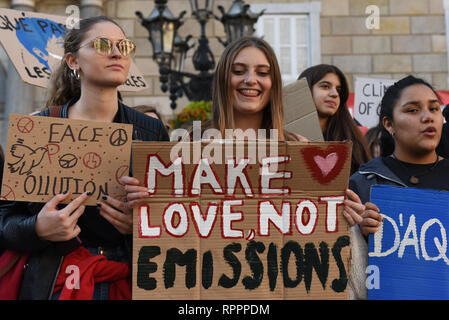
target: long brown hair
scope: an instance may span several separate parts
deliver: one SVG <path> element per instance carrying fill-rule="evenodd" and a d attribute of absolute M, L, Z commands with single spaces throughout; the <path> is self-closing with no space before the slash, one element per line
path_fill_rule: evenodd
<path fill-rule="evenodd" d="M 347 102 L 349 95 L 349 88 L 345 77 L 342 71 L 338 68 L 336 66 L 324 64 L 319 65 L 313 66 L 303 71 L 298 78 L 299 79 L 304 77 L 307 79 L 310 90 L 313 92 L 313 86 L 329 73 L 335 74 L 339 79 L 341 88 L 339 91 L 340 104 L 336 112 L 329 120 L 323 134 L 326 141 L 340 141 L 351 140 L 353 143 L 352 160 L 351 173 L 355 172 L 361 164 L 371 160 L 371 155 L 366 138 L 358 128 L 357 125 L 350 114 L 347 106 Z"/>
<path fill-rule="evenodd" d="M 270 66 L 270 73 L 272 84 L 269 104 L 265 108 L 262 123 L 262 129 L 277 129 L 279 139 L 284 141 L 283 118 L 282 87 L 282 83 L 279 65 L 274 51 L 266 41 L 256 37 L 243 37 L 228 45 L 221 56 L 217 66 L 213 81 L 212 90 L 212 118 L 211 125 L 219 130 L 224 138 L 225 129 L 234 129 L 234 122 L 233 99 L 231 87 L 231 73 L 232 65 L 236 57 L 241 50 L 247 47 L 254 47 L 259 49 L 265 54 Z"/>
<path fill-rule="evenodd" d="M 46 108 L 53 106 L 62 105 L 73 99 L 78 100 L 81 95 L 81 81 L 72 75 L 72 71 L 68 66 L 64 58 L 63 58 L 60 65 L 58 67 L 51 75 L 49 86 L 49 94 L 50 98 L 47 101 Z M 80 20 L 79 28 L 74 28 L 66 31 L 64 42 L 64 56 L 69 53 L 76 54 L 80 47 L 81 43 L 85 40 L 85 36 L 95 24 L 103 22 L 109 22 L 114 24 L 124 31 L 116 22 L 109 18 L 104 16 L 99 16 Z"/>

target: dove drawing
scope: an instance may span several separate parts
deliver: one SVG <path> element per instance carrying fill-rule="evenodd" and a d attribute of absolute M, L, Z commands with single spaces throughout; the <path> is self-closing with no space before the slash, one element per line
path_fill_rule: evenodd
<path fill-rule="evenodd" d="M 19 175 L 30 174 L 32 169 L 40 164 L 45 154 L 48 150 L 43 147 L 39 147 L 34 150 L 27 146 L 19 143 L 15 143 L 11 148 L 11 155 L 19 160 L 14 163 L 8 163 L 8 167 L 11 173 L 19 172 Z"/>

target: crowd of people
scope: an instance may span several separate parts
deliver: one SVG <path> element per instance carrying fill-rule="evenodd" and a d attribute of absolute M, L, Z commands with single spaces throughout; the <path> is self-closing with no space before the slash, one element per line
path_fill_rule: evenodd
<path fill-rule="evenodd" d="M 444 158 L 449 152 L 448 134 L 438 95 L 431 85 L 421 79 L 409 76 L 397 82 L 386 91 L 381 103 L 379 125 L 363 135 L 347 109 L 349 89 L 345 76 L 336 65 L 316 65 L 305 70 L 299 77 L 307 79 L 317 111 L 321 130 L 326 141 L 352 141 L 351 177 L 344 206 L 343 214 L 351 228 L 352 267 L 349 278 L 349 296 L 355 299 L 366 299 L 365 272 L 368 256 L 368 235 L 377 231 L 383 219 L 376 204 L 370 202 L 369 192 L 371 185 L 382 184 L 442 190 L 449 190 L 449 161 Z M 126 176 L 121 179 L 127 193 L 127 202 L 106 196 L 95 206 L 84 206 L 90 194 L 84 193 L 66 205 L 61 204 L 70 194 L 59 194 L 45 204 L 9 201 L 0 201 L 0 249 L 5 257 L 8 252 L 17 252 L 27 261 L 15 293 L 17 299 L 63 299 L 87 297 L 94 299 L 131 299 L 130 274 L 132 231 L 132 207 L 147 197 L 147 190 L 137 178 Z M 166 128 L 156 110 L 144 106 L 134 109 L 122 104 L 117 88 L 126 81 L 132 57 L 135 52 L 135 44 L 128 39 L 119 25 L 107 17 L 96 17 L 82 20 L 78 29 L 72 29 L 67 32 L 64 44 L 64 57 L 59 68 L 52 74 L 49 99 L 45 108 L 38 116 L 53 116 L 72 119 L 133 124 L 133 139 L 144 141 L 169 141 Z M 212 92 L 212 118 L 203 125 L 203 129 L 214 128 L 224 135 L 225 129 L 276 129 L 280 140 L 293 141 L 308 141 L 307 137 L 283 130 L 282 83 L 280 69 L 274 51 L 266 41 L 255 37 L 244 37 L 228 45 L 221 56 L 214 76 Z M 97 263 L 100 258 L 105 272 L 98 282 L 90 283 L 79 297 L 63 285 L 67 276 L 61 267 L 81 260 Z"/>

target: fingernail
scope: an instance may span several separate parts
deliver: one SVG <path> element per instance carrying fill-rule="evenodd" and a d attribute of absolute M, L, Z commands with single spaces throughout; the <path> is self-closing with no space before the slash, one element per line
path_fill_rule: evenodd
<path fill-rule="evenodd" d="M 97 206 L 99 208 L 101 208 L 101 203 L 97 203 L 96 207 Z"/>
<path fill-rule="evenodd" d="M 92 192 L 87 192 L 87 195 L 90 196 L 92 195 Z"/>
<path fill-rule="evenodd" d="M 62 193 L 65 195 L 69 192 L 67 190 Z"/>
<path fill-rule="evenodd" d="M 102 198 L 103 200 L 107 200 L 108 197 L 105 195 L 103 195 Z"/>

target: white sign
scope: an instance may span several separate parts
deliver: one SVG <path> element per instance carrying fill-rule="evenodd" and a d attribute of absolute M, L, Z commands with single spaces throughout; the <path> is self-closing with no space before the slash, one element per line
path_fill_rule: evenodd
<path fill-rule="evenodd" d="M 355 82 L 354 112 L 354 118 L 366 127 L 373 127 L 378 124 L 380 111 L 380 104 L 385 92 L 389 86 L 393 85 L 397 80 L 389 79 L 365 78 L 356 77 Z"/>

